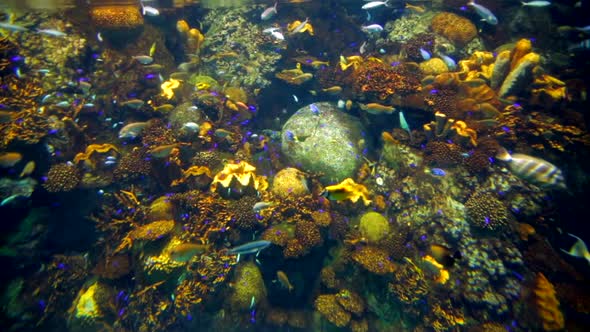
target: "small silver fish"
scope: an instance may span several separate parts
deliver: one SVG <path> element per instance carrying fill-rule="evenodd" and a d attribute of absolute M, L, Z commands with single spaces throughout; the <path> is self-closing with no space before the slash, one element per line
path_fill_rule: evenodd
<path fill-rule="evenodd" d="M 376 8 L 383 6 L 390 6 L 389 4 L 389 0 L 385 0 L 387 1 L 372 1 L 367 3 L 361 7 L 361 9 L 366 10 Z"/>
<path fill-rule="evenodd" d="M 496 16 L 487 8 L 481 5 L 477 4 L 476 4 L 474 0 L 472 0 L 467 3 L 467 5 L 472 7 L 481 18 L 481 20 L 486 22 L 487 23 L 492 25 L 496 25 L 498 24 L 498 20 Z"/>
<path fill-rule="evenodd" d="M 267 8 L 261 13 L 261 20 L 268 20 L 278 13 L 277 10 L 278 1 L 276 1 L 274 5 L 274 6 Z"/>
<path fill-rule="evenodd" d="M 430 53 L 422 48 L 419 49 L 422 59 L 423 57 L 423 60 L 430 60 L 431 56 Z"/>
<path fill-rule="evenodd" d="M 363 32 L 370 33 L 375 33 L 380 32 L 384 30 L 382 26 L 378 24 L 373 24 L 366 26 L 362 26 L 361 29 Z"/>
<path fill-rule="evenodd" d="M 144 6 L 142 2 L 141 6 L 142 8 L 142 14 L 145 16 L 158 16 L 160 13 L 158 9 L 151 6 Z"/>
<path fill-rule="evenodd" d="M 527 2 L 521 1 L 522 6 L 537 7 L 545 7 L 551 5 L 551 2 L 549 1 L 531 1 Z"/>
<path fill-rule="evenodd" d="M 268 202 L 262 201 L 254 204 L 253 209 L 254 212 L 257 213 L 272 206 L 273 206 L 273 204 L 272 202 Z"/>
<path fill-rule="evenodd" d="M 138 55 L 136 56 L 132 56 L 133 59 L 144 65 L 148 65 L 152 63 L 154 61 L 152 57 L 147 55 Z"/>
<path fill-rule="evenodd" d="M 146 126 L 147 126 L 148 122 L 134 122 L 126 125 L 119 131 L 118 136 L 121 139 L 132 139 L 138 137 Z"/>
<path fill-rule="evenodd" d="M 54 37 L 63 37 L 67 36 L 67 34 L 61 31 L 54 29 L 37 29 L 36 32 L 39 33 Z"/>
<path fill-rule="evenodd" d="M 12 32 L 22 32 L 30 30 L 26 28 L 21 26 L 8 23 L 4 22 L 0 22 L 0 29 L 3 29 L 8 30 Z"/>
<path fill-rule="evenodd" d="M 121 103 L 121 106 L 128 107 L 134 109 L 138 109 L 142 107 L 145 103 L 143 100 L 137 99 L 131 99 Z"/>

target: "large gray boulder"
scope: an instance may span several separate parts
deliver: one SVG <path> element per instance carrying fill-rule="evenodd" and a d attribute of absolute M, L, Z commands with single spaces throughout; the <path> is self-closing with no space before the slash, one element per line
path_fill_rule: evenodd
<path fill-rule="evenodd" d="M 282 148 L 283 153 L 295 167 L 310 172 L 320 172 L 325 175 L 320 179 L 324 184 L 338 182 L 348 177 L 354 177 L 355 172 L 362 162 L 363 149 L 366 145 L 364 128 L 358 119 L 339 110 L 333 103 L 321 102 L 308 105 L 300 109 L 290 117 L 283 127 L 281 134 Z"/>

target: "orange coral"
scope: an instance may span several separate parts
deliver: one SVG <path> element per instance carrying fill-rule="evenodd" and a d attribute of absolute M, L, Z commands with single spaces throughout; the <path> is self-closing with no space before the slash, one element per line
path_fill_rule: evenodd
<path fill-rule="evenodd" d="M 468 19 L 449 12 L 442 12 L 433 17 L 431 23 L 431 27 L 434 32 L 445 37 L 454 43 L 460 46 L 467 44 L 470 41 L 477 36 L 477 30 L 474 24 Z"/>
<path fill-rule="evenodd" d="M 535 282 L 533 290 L 535 303 L 537 307 L 537 312 L 541 320 L 544 331 L 552 331 L 563 330 L 565 323 L 563 315 L 559 308 L 559 302 L 556 296 L 556 292 L 553 286 L 542 273 L 538 273 Z"/>
<path fill-rule="evenodd" d="M 368 61 L 362 63 L 354 73 L 354 80 L 353 87 L 356 95 L 363 96 L 368 100 L 384 100 L 395 95 L 398 97 L 414 93 L 421 90 L 421 85 L 416 75 L 408 71 L 402 66 L 392 67 L 378 62 Z"/>
<path fill-rule="evenodd" d="M 143 25 L 144 21 L 137 5 L 109 5 L 107 6 L 96 6 L 90 9 L 90 15 L 95 25 L 99 29 L 131 29 Z"/>

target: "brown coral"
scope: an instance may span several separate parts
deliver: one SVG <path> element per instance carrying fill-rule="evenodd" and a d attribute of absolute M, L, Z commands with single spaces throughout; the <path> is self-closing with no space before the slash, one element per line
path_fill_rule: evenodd
<path fill-rule="evenodd" d="M 406 263 L 401 266 L 394 274 L 395 282 L 389 283 L 388 286 L 389 291 L 396 295 L 399 300 L 405 303 L 411 304 L 423 298 L 428 292 L 428 284 L 423 274 L 421 269 L 416 266 L 410 259 L 406 259 Z"/>
<path fill-rule="evenodd" d="M 43 186 L 47 191 L 52 192 L 65 192 L 73 190 L 80 182 L 81 178 L 80 174 L 75 166 L 66 163 L 62 163 L 51 166 L 47 175 L 47 179 Z"/>
<path fill-rule="evenodd" d="M 130 29 L 142 26 L 144 22 L 138 6 L 130 5 L 109 5 L 105 6 L 96 6 L 90 9 L 90 16 L 97 28 L 113 30 L 118 29 Z"/>
<path fill-rule="evenodd" d="M 385 251 L 379 248 L 374 247 L 370 246 L 366 246 L 358 249 L 353 252 L 352 257 L 353 260 L 364 268 L 373 273 L 380 275 L 382 275 L 394 272 L 396 269 L 396 265 L 392 262 L 390 258 Z"/>
<path fill-rule="evenodd" d="M 304 247 L 308 250 L 312 248 L 321 244 L 322 242 L 322 238 L 319 230 L 315 223 L 311 221 L 301 220 L 296 223 L 295 233 L 296 237 Z"/>
<path fill-rule="evenodd" d="M 336 296 L 337 302 L 347 311 L 359 316 L 364 312 L 365 308 L 364 300 L 362 299 L 360 295 L 353 291 L 346 289 L 342 289 Z"/>
<path fill-rule="evenodd" d="M 449 12 L 442 12 L 433 17 L 431 23 L 431 27 L 434 32 L 445 37 L 459 46 L 463 46 L 477 36 L 477 30 L 474 24 L 468 19 Z"/>
<path fill-rule="evenodd" d="M 416 75 L 405 68 L 401 65 L 393 68 L 380 62 L 367 61 L 362 63 L 358 69 L 354 73 L 354 79 L 353 88 L 356 95 L 363 96 L 369 100 L 378 101 L 382 101 L 394 95 L 398 96 L 402 96 L 414 93 L 421 90 L 421 85 Z"/>
<path fill-rule="evenodd" d="M 467 219 L 471 225 L 481 229 L 495 231 L 505 229 L 508 225 L 511 218 L 508 210 L 505 206 L 494 194 L 484 191 L 477 191 L 471 195 L 465 204 L 465 208 Z"/>
<path fill-rule="evenodd" d="M 253 210 L 254 204 L 259 200 L 254 196 L 244 196 L 239 199 L 230 201 L 228 207 L 232 214 L 232 225 L 241 230 L 253 230 L 259 227 L 261 224 L 258 222 L 256 214 Z"/>
<path fill-rule="evenodd" d="M 565 323 L 563 315 L 559 308 L 559 302 L 556 296 L 556 292 L 553 286 L 542 273 L 538 273 L 535 282 L 533 290 L 535 303 L 537 308 L 537 312 L 541 320 L 544 331 L 552 331 L 563 330 Z"/>
<path fill-rule="evenodd" d="M 148 157 L 147 150 L 144 148 L 134 148 L 132 151 L 122 156 L 113 172 L 115 179 L 120 180 L 134 180 L 150 174 L 152 167 Z"/>
<path fill-rule="evenodd" d="M 329 294 L 324 294 L 319 296 L 315 299 L 314 305 L 316 309 L 322 316 L 335 325 L 339 327 L 343 327 L 348 325 L 352 315 L 339 305 L 337 298 L 337 295 Z"/>
<path fill-rule="evenodd" d="M 424 159 L 427 164 L 432 166 L 443 167 L 449 167 L 458 165 L 462 161 L 461 150 L 458 145 L 437 141 L 431 141 L 426 144 L 424 152 Z"/>

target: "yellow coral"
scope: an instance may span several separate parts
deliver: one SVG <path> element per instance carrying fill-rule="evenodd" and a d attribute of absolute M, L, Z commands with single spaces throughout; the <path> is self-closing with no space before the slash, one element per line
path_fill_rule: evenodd
<path fill-rule="evenodd" d="M 186 170 L 183 171 L 183 175 L 182 178 L 173 181 L 171 185 L 174 186 L 183 183 L 190 178 L 193 177 L 205 176 L 211 179 L 213 177 L 209 168 L 205 166 L 192 166 Z"/>
<path fill-rule="evenodd" d="M 355 203 L 360 199 L 362 199 L 365 206 L 369 205 L 372 202 L 369 198 L 369 194 L 368 190 L 364 185 L 355 183 L 353 179 L 347 178 L 340 183 L 335 185 L 327 186 L 324 191 L 322 195 L 328 198 L 328 199 L 340 201 L 343 200 L 349 200 Z"/>
<path fill-rule="evenodd" d="M 211 185 L 211 190 L 216 191 L 219 184 L 224 188 L 230 188 L 231 184 L 234 179 L 243 187 L 248 187 L 252 183 L 253 188 L 260 191 L 268 189 L 268 183 L 265 176 L 257 176 L 255 173 L 256 168 L 244 161 L 240 161 L 238 164 L 230 163 L 226 164 L 223 170 L 216 174 Z"/>
<path fill-rule="evenodd" d="M 119 151 L 115 146 L 111 144 L 106 143 L 104 144 L 94 144 L 88 145 L 84 153 L 78 153 L 74 158 L 74 163 L 77 163 L 76 164 L 81 161 L 88 160 L 89 160 L 91 156 L 95 153 L 107 153 L 111 151 L 112 150 L 116 152 L 117 153 L 119 153 Z"/>
<path fill-rule="evenodd" d="M 160 94 L 168 99 L 170 99 L 175 96 L 174 95 L 174 91 L 172 91 L 180 86 L 180 81 L 172 78 L 169 79 L 161 84 L 162 94 Z"/>
<path fill-rule="evenodd" d="M 546 331 L 555 331 L 563 329 L 565 324 L 563 315 L 559 308 L 559 302 L 556 296 L 556 292 L 553 286 L 542 273 L 538 273 L 533 291 L 535 298 L 535 302 L 537 306 L 537 311 L 542 323 L 543 329 Z"/>
<path fill-rule="evenodd" d="M 445 269 L 443 265 L 437 262 L 434 258 L 429 255 L 427 255 L 422 258 L 425 263 L 429 264 L 433 267 L 437 269 L 438 273 L 437 278 L 436 276 L 435 280 L 437 283 L 444 284 L 449 280 L 450 276 L 449 271 Z"/>
<path fill-rule="evenodd" d="M 454 130 L 459 136 L 469 138 L 469 142 L 474 146 L 477 146 L 477 135 L 476 131 L 470 128 L 468 128 L 467 124 L 463 121 L 455 121 L 453 125 L 451 126 L 451 130 Z"/>

